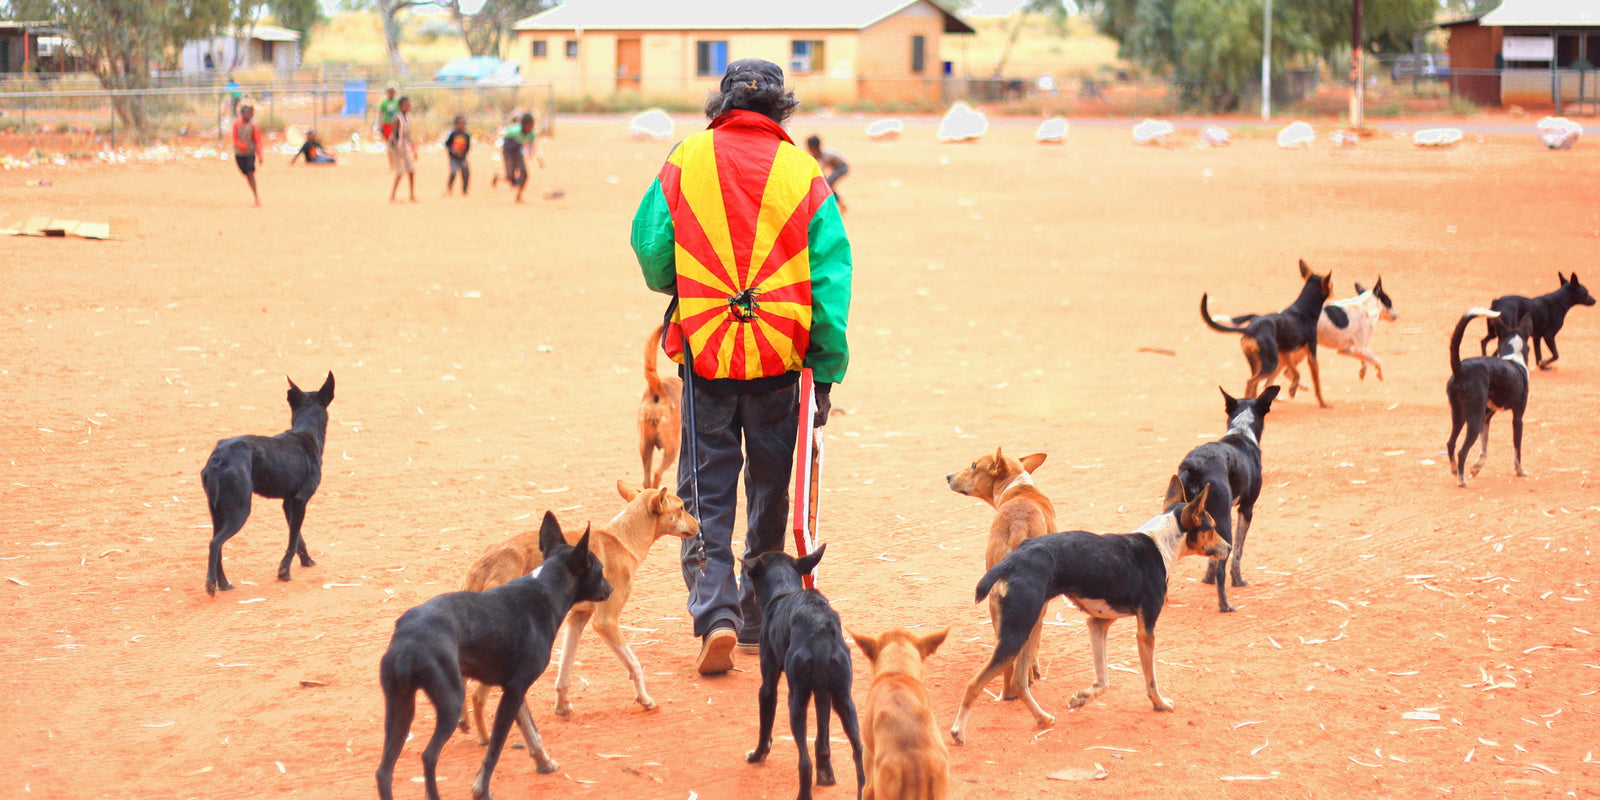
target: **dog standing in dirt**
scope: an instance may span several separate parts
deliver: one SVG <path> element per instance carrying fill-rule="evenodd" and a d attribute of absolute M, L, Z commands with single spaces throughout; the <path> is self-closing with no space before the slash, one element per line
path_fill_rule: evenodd
<path fill-rule="evenodd" d="M 1480 341 L 1480 355 L 1487 355 L 1486 345 L 1498 337 L 1504 342 L 1506 335 L 1515 330 L 1524 318 L 1530 322 L 1526 337 L 1531 341 L 1536 364 L 1540 370 L 1547 370 L 1559 357 L 1554 338 L 1563 326 L 1566 314 L 1575 305 L 1594 306 L 1596 301 L 1586 287 L 1582 286 L 1575 272 L 1569 278 L 1558 272 L 1560 287 L 1556 291 L 1534 298 L 1513 295 L 1503 296 L 1493 301 L 1489 310 L 1498 312 L 1498 317 L 1489 317 L 1488 334 Z M 1549 348 L 1551 355 L 1547 361 L 1542 355 L 1541 342 Z"/>
<path fill-rule="evenodd" d="M 853 677 L 850 650 L 844 642 L 839 617 L 821 592 L 803 587 L 802 576 L 813 571 L 827 547 L 823 544 L 812 554 L 796 559 L 781 551 L 765 553 L 744 562 L 766 616 L 759 648 L 761 683 L 758 693 L 759 731 L 757 747 L 746 755 L 747 764 L 762 763 L 771 750 L 779 676 L 787 679 L 790 728 L 798 750 L 799 800 L 812 798 L 812 762 L 807 751 L 806 706 L 814 700 L 816 708 L 816 784 L 824 786 L 835 785 L 828 731 L 831 705 L 851 745 L 857 776 L 858 796 L 864 784 L 863 749 L 851 689 Z"/>
<path fill-rule="evenodd" d="M 641 665 L 623 637 L 620 627 L 620 615 L 630 596 L 635 575 L 655 541 L 666 537 L 689 538 L 699 531 L 698 523 L 686 510 L 682 501 L 667 488 L 640 490 L 619 479 L 616 490 L 628 505 L 604 526 L 590 532 L 590 549 L 601 561 L 605 578 L 612 587 L 612 593 L 603 603 L 577 602 L 566 616 L 562 652 L 555 686 L 557 695 L 555 711 L 560 716 L 572 715 L 569 692 L 579 639 L 585 626 L 593 619 L 593 629 L 622 662 L 636 688 L 636 700 L 647 712 L 657 707 L 645 688 Z M 544 560 L 537 537 L 525 532 L 490 547 L 471 567 L 462 589 L 481 592 L 535 570 Z M 479 684 L 470 697 L 470 714 L 463 715 L 459 728 L 468 731 L 468 715 L 475 723 L 480 745 L 488 741 L 483 715 L 489 687 Z"/>
<path fill-rule="evenodd" d="M 1398 317 L 1391 298 L 1384 289 L 1381 276 L 1370 291 L 1359 283 L 1355 284 L 1356 296 L 1324 305 L 1317 323 L 1318 346 L 1357 359 L 1361 364 L 1358 378 L 1364 380 L 1369 364 L 1375 369 L 1378 380 L 1383 380 L 1382 363 L 1369 348 L 1379 320 L 1396 321 Z M 1244 314 L 1231 317 L 1220 316 L 1215 320 L 1224 326 L 1244 326 L 1260 315 Z M 1286 371 L 1294 383 L 1298 383 L 1298 372 L 1291 365 Z"/>
<path fill-rule="evenodd" d="M 1527 359 L 1534 320 L 1525 315 L 1515 328 L 1503 330 L 1496 356 L 1460 359 L 1458 350 L 1466 328 L 1476 316 L 1484 316 L 1492 320 L 1501 316 L 1500 312 L 1474 308 L 1460 319 L 1453 333 L 1450 344 L 1451 375 L 1446 386 L 1452 417 L 1452 431 L 1446 448 L 1452 474 L 1457 477 L 1459 486 L 1467 488 L 1466 459 L 1475 441 L 1482 436 L 1480 456 L 1470 471 L 1475 478 L 1486 461 L 1489 424 L 1495 412 L 1510 410 L 1512 422 L 1515 470 L 1518 477 L 1525 477 L 1521 456 L 1523 421 L 1530 390 L 1530 375 Z M 1456 448 L 1457 438 L 1464 426 L 1467 435 L 1458 454 Z"/>
<path fill-rule="evenodd" d="M 963 471 L 947 475 L 947 484 L 957 493 L 983 500 L 996 509 L 985 550 L 985 570 L 990 570 L 1024 541 L 1057 530 L 1053 503 L 1033 484 L 1032 473 L 1046 461 L 1046 453 L 1035 453 L 1017 459 L 1005 456 L 998 447 L 993 456 L 982 455 Z M 1002 687 L 1003 699 L 1012 700 L 1018 696 L 1012 664 L 1007 664 Z M 991 597 L 989 603 L 991 619 L 997 638 L 1000 632 L 999 598 Z M 1043 622 L 1042 616 L 1027 647 L 1030 653 L 1036 652 Z M 1037 664 L 1031 660 L 1020 663 L 1032 680 L 1040 677 Z"/>
<path fill-rule="evenodd" d="M 465 698 L 464 677 L 503 687 L 492 734 L 471 794 L 475 799 L 488 800 L 490 780 L 513 721 L 518 725 L 541 774 L 554 772 L 560 767 L 548 754 L 525 706 L 524 695 L 548 665 L 557 628 L 575 602 L 604 602 L 612 592 L 598 559 L 590 551 L 588 530 L 575 545 L 568 545 L 553 514 L 546 512 L 539 531 L 543 565 L 534 573 L 484 592 L 457 591 L 439 595 L 401 614 L 380 665 L 380 680 L 385 698 L 384 747 L 376 778 L 381 800 L 393 800 L 392 776 L 415 714 L 415 693 L 421 689 L 436 708 L 435 730 L 421 756 L 428 800 L 439 800 L 435 771 L 440 751 L 460 718 Z"/>
<path fill-rule="evenodd" d="M 949 632 L 947 628 L 920 636 L 907 629 L 893 629 L 874 637 L 851 631 L 850 636 L 872 663 L 873 678 L 861 724 L 867 773 L 862 800 L 941 800 L 946 796 L 948 780 L 948 752 L 934 718 L 923 677 L 924 663 L 945 640 Z"/>
<path fill-rule="evenodd" d="M 1245 541 L 1252 523 L 1254 506 L 1262 489 L 1261 440 L 1265 420 L 1280 387 L 1270 386 L 1256 399 L 1236 399 L 1223 390 L 1228 428 L 1221 440 L 1195 447 L 1181 461 L 1178 474 L 1188 496 L 1198 496 L 1205 487 L 1210 489 L 1207 510 L 1223 540 L 1230 544 L 1232 585 L 1236 587 L 1248 586 L 1241 569 Z M 1228 564 L 1226 560 L 1215 560 L 1209 566 L 1202 582 L 1216 584 L 1219 611 L 1230 612 L 1237 610 L 1227 598 Z M 1236 505 L 1239 510 L 1238 528 L 1232 526 L 1232 509 Z"/>
<path fill-rule="evenodd" d="M 214 596 L 217 589 L 230 590 L 235 587 L 224 575 L 222 545 L 239 532 L 250 515 L 253 493 L 272 499 L 282 499 L 289 530 L 288 547 L 276 573 L 279 581 L 291 580 L 291 563 L 297 553 L 303 567 L 315 566 L 301 533 L 306 505 L 319 487 L 328 416 L 327 408 L 334 398 L 334 375 L 330 372 L 319 390 L 306 394 L 289 379 L 288 402 L 291 409 L 291 429 L 271 437 L 246 435 L 219 440 L 200 474 L 213 524 L 205 587 L 208 594 Z"/>
<path fill-rule="evenodd" d="M 682 379 L 677 377 L 660 378 L 656 368 L 662 329 L 655 328 L 648 339 L 645 351 L 644 374 L 647 386 L 640 403 L 638 418 L 644 489 L 662 486 L 664 473 L 677 460 L 681 438 L 680 410 L 682 391 Z M 653 466 L 654 452 L 658 448 L 661 453 L 660 461 Z"/>
<path fill-rule="evenodd" d="M 1165 500 L 1165 511 L 1129 534 L 1098 534 L 1082 531 L 1054 533 L 1028 540 L 982 578 L 977 586 L 976 600 L 993 595 L 1001 597 L 1001 634 L 989 661 L 968 683 L 950 733 L 956 744 L 964 744 L 967 719 L 984 686 L 997 676 L 1008 662 L 1033 656 L 1025 651 L 1035 623 L 1050 599 L 1061 594 L 1087 614 L 1096 683 L 1074 695 L 1068 707 L 1078 709 L 1109 687 L 1105 636 L 1112 621 L 1124 617 L 1136 617 L 1138 648 L 1148 696 L 1156 711 L 1171 711 L 1173 704 L 1159 692 L 1154 673 L 1154 630 L 1178 559 L 1189 554 L 1225 559 L 1229 545 L 1217 533 L 1207 509 L 1209 486 L 1189 500 L 1181 481 L 1173 475 Z M 1055 717 L 1041 709 L 1024 681 L 1020 697 L 1041 727 L 1053 724 Z"/>
<path fill-rule="evenodd" d="M 1241 347 L 1251 370 L 1245 393 L 1245 398 L 1253 398 L 1266 386 L 1272 385 L 1280 373 L 1289 371 L 1291 379 L 1289 395 L 1294 398 L 1299 388 L 1297 363 L 1307 361 L 1319 407 L 1328 408 L 1321 391 L 1317 356 L 1318 334 L 1317 328 L 1323 305 L 1332 292 L 1331 275 L 1316 275 L 1302 258 L 1298 264 L 1304 283 L 1301 293 L 1290 306 L 1281 312 L 1255 316 L 1244 327 L 1222 325 L 1208 311 L 1208 295 L 1202 294 L 1200 310 L 1204 322 L 1215 331 L 1242 334 Z"/>

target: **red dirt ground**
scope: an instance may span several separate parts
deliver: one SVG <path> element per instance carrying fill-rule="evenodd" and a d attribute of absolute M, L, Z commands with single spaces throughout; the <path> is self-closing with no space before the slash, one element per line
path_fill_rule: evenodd
<path fill-rule="evenodd" d="M 1246 371 L 1235 337 L 1209 332 L 1196 317 L 1202 291 L 1219 313 L 1278 310 L 1297 294 L 1296 258 L 1333 272 L 1339 298 L 1382 275 L 1402 317 L 1375 337 L 1388 380 L 1357 382 L 1355 361 L 1324 353 L 1325 411 L 1306 395 L 1277 404 L 1265 425 L 1266 481 L 1232 615 L 1219 614 L 1196 559 L 1181 566 L 1159 628 L 1159 676 L 1177 711 L 1153 713 L 1141 689 L 1131 623 L 1112 626 L 1113 688 L 1080 712 L 1065 713 L 1068 696 L 1093 678 L 1081 615 L 1057 602 L 1049 613 L 1040 699 L 1060 720 L 1042 732 L 1019 704 L 981 701 L 966 746 L 951 748 L 952 797 L 1200 798 L 1581 796 L 1600 793 L 1600 670 L 1595 403 L 1600 393 L 1600 309 L 1576 308 L 1562 334 L 1559 369 L 1534 375 L 1522 480 L 1512 474 L 1508 422 L 1496 423 L 1489 463 L 1470 489 L 1457 488 L 1440 453 L 1448 433 L 1446 338 L 1459 313 L 1502 294 L 1552 291 L 1558 269 L 1592 280 L 1600 228 L 1597 146 L 1547 153 L 1532 135 L 1471 137 L 1457 149 L 1425 152 L 1387 133 L 1349 150 L 1279 151 L 1264 129 L 1222 150 L 1136 148 L 1125 125 L 1077 128 L 1061 148 L 1032 145 L 1032 124 L 1000 124 L 978 145 L 939 146 L 925 120 L 892 145 L 868 142 L 862 121 L 797 119 L 795 133 L 821 132 L 855 169 L 843 185 L 856 264 L 851 373 L 835 394 L 822 522 L 829 548 L 820 583 L 850 627 L 952 626 L 927 675 L 941 727 L 993 642 L 984 608 L 971 602 L 991 510 L 946 489 L 943 476 L 993 448 L 1050 454 L 1037 479 L 1066 527 L 1127 532 L 1150 518 L 1180 457 L 1224 428 L 1218 384 L 1239 393 Z M 0 503 L 0 581 L 10 629 L 0 642 L 0 797 L 371 797 L 382 734 L 377 662 L 400 612 L 456 585 L 479 550 L 555 509 L 568 526 L 609 519 L 621 505 L 613 481 L 638 478 L 632 418 L 642 385 L 639 350 L 665 299 L 645 291 L 627 246 L 629 215 L 670 145 L 629 141 L 621 120 L 565 121 L 529 196 L 560 188 L 565 197 L 518 207 L 488 185 L 491 147 L 480 143 L 472 198 L 442 198 L 444 155 L 423 153 L 419 205 L 389 206 L 383 157 L 351 154 L 336 168 L 266 166 L 258 210 L 229 160 L 0 172 L 0 207 L 8 216 L 139 217 L 140 235 L 121 242 L 3 238 L 4 503 Z M 553 669 L 531 691 L 535 719 L 563 770 L 540 777 L 523 750 L 508 750 L 492 785 L 498 797 L 783 798 L 795 791 L 794 743 L 782 739 L 764 767 L 742 762 L 757 733 L 753 658 L 728 677 L 699 678 L 671 548 L 658 545 L 624 616 L 660 710 L 638 711 L 616 659 L 586 635 L 572 720 L 552 715 Z M 226 552 L 237 590 L 211 599 L 202 592 L 208 521 L 197 473 L 215 439 L 286 428 L 284 374 L 309 388 L 337 374 L 322 489 L 310 505 L 305 534 L 319 565 L 273 580 L 286 535 L 277 505 L 265 501 Z M 465 798 L 482 751 L 460 735 L 443 752 L 444 795 Z M 424 703 L 396 778 L 401 797 L 421 797 L 419 752 L 433 718 Z M 1047 773 L 1100 763 L 1109 777 L 1077 786 L 1045 780 Z M 869 679 L 857 657 L 858 702 Z"/>

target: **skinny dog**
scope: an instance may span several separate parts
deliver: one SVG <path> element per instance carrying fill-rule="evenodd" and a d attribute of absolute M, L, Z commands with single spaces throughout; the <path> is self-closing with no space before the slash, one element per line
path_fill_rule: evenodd
<path fill-rule="evenodd" d="M 401 615 L 380 666 L 380 680 L 385 697 L 384 748 L 376 778 L 381 800 L 392 800 L 392 775 L 414 717 L 416 692 L 421 689 L 436 708 L 435 731 L 421 755 L 428 800 L 439 800 L 435 770 L 440 752 L 460 717 L 465 697 L 464 677 L 503 687 L 493 731 L 471 796 L 488 800 L 490 780 L 513 721 L 518 725 L 541 774 L 555 772 L 560 766 L 549 756 L 524 704 L 525 693 L 548 665 L 557 628 L 574 602 L 603 602 L 612 592 L 598 559 L 590 552 L 588 530 L 573 547 L 567 544 L 553 514 L 546 512 L 539 533 L 544 562 L 536 572 L 485 592 L 456 591 L 439 595 Z"/>
<path fill-rule="evenodd" d="M 993 456 L 982 455 L 963 471 L 947 475 L 947 483 L 954 492 L 987 501 L 997 512 L 991 524 L 985 552 L 985 570 L 991 569 L 1008 555 L 1023 541 L 1054 531 L 1056 523 L 1053 504 L 1034 484 L 1032 474 L 1047 460 L 1044 453 L 1029 454 L 1020 460 L 1006 456 L 998 446 Z M 1011 665 L 1007 664 L 1002 688 L 1004 700 L 1016 699 Z M 999 598 L 991 597 L 989 602 L 992 625 L 998 638 L 999 634 Z M 1029 651 L 1035 653 L 1042 628 L 1042 617 L 1034 632 Z M 1030 679 L 1040 679 L 1037 663 L 1023 662 L 1022 666 L 1030 671 Z"/>
<path fill-rule="evenodd" d="M 946 796 L 948 781 L 948 753 L 934 718 L 923 676 L 925 662 L 946 639 L 947 628 L 920 636 L 906 629 L 889 630 L 875 637 L 851 631 L 850 636 L 872 663 L 873 677 L 862 725 L 867 776 L 862 800 L 941 800 Z"/>
<path fill-rule="evenodd" d="M 1480 341 L 1480 355 L 1485 355 L 1488 342 L 1498 337 L 1502 339 L 1524 319 L 1531 321 L 1526 338 L 1531 340 L 1535 361 L 1539 369 L 1547 370 L 1559 357 L 1554 338 L 1563 326 L 1566 314 L 1574 305 L 1593 306 L 1597 303 L 1586 287 L 1582 286 L 1575 272 L 1569 278 L 1558 272 L 1560 287 L 1556 291 L 1533 298 L 1511 295 L 1503 296 L 1493 301 L 1489 309 L 1500 313 L 1498 318 L 1490 317 L 1488 334 Z M 1548 361 L 1542 357 L 1541 341 L 1549 348 L 1551 355 Z"/>
<path fill-rule="evenodd" d="M 1245 392 L 1245 398 L 1256 398 L 1259 390 L 1274 383 L 1280 373 L 1288 370 L 1291 378 L 1288 395 L 1294 398 L 1299 388 L 1297 363 L 1303 359 L 1307 362 L 1319 406 L 1329 408 L 1321 393 L 1319 367 L 1316 351 L 1318 340 L 1317 328 L 1322 306 L 1332 292 L 1331 274 L 1316 276 L 1303 259 L 1298 263 L 1305 284 L 1296 300 L 1282 312 L 1255 316 L 1244 327 L 1222 325 L 1208 311 L 1208 296 L 1203 294 L 1200 306 L 1201 316 L 1208 326 L 1220 332 L 1242 334 L 1241 347 L 1251 369 Z"/>
<path fill-rule="evenodd" d="M 662 329 L 656 327 L 648 339 L 645 351 L 644 372 L 647 386 L 641 400 L 638 416 L 640 451 L 644 469 L 643 486 L 649 488 L 662 486 L 664 473 L 677 460 L 681 438 L 680 410 L 683 379 L 676 377 L 659 378 L 656 366 Z M 660 462 L 653 465 L 655 449 L 661 452 Z"/>
<path fill-rule="evenodd" d="M 991 658 L 967 685 L 950 734 L 956 744 L 964 744 L 967 718 L 983 687 L 1002 671 L 1006 663 L 1034 654 L 1025 652 L 1031 633 L 1049 599 L 1062 594 L 1086 613 L 1097 680 L 1073 697 L 1068 707 L 1079 708 L 1107 689 L 1106 632 L 1115 619 L 1132 616 L 1138 620 L 1138 648 L 1148 696 L 1156 711 L 1170 711 L 1174 705 L 1158 691 L 1154 671 L 1154 631 L 1177 559 L 1191 554 L 1225 559 L 1230 545 L 1219 536 L 1206 509 L 1209 485 L 1194 499 L 1186 499 L 1184 485 L 1175 474 L 1169 482 L 1165 511 L 1130 534 L 1098 534 L 1082 531 L 1054 533 L 1028 540 L 982 578 L 976 589 L 978 602 L 993 593 L 1001 596 L 1001 634 Z M 1042 728 L 1056 721 L 1037 704 L 1026 681 L 1027 670 L 1017 669 L 1019 696 Z"/>
<path fill-rule="evenodd" d="M 276 573 L 279 581 L 291 581 L 291 562 L 297 553 L 303 567 L 315 566 L 301 532 L 307 503 L 319 486 L 328 415 L 327 408 L 334 398 L 334 375 L 330 372 L 319 390 L 306 394 L 289 379 L 288 402 L 291 408 L 291 429 L 271 437 L 246 435 L 219 440 L 200 474 L 213 524 L 205 587 L 208 594 L 214 596 L 217 589 L 230 590 L 235 587 L 224 575 L 222 545 L 240 531 L 250 514 L 253 494 L 281 500 L 289 529 L 288 547 Z"/>
<path fill-rule="evenodd" d="M 1355 284 L 1356 296 L 1324 305 L 1317 322 L 1317 336 L 1319 346 L 1356 359 L 1361 363 L 1358 378 L 1364 380 L 1369 365 L 1375 368 L 1378 379 L 1383 380 L 1382 362 L 1369 349 L 1379 320 L 1394 321 L 1398 318 L 1391 298 L 1384 289 L 1381 275 L 1374 287 L 1368 290 L 1359 283 Z M 1244 314 L 1228 317 L 1219 315 L 1215 320 L 1224 326 L 1244 326 L 1261 314 Z M 1294 383 L 1298 383 L 1299 377 L 1292 364 L 1286 371 Z"/>
<path fill-rule="evenodd" d="M 1270 386 L 1256 399 L 1236 399 L 1222 390 L 1228 422 L 1227 432 L 1220 440 L 1195 447 L 1181 461 L 1178 474 L 1188 496 L 1198 495 L 1207 486 L 1210 490 L 1207 508 L 1221 537 L 1230 544 L 1232 563 L 1231 570 L 1232 584 L 1238 588 L 1248 585 L 1240 572 L 1244 545 L 1253 520 L 1253 510 L 1262 487 L 1262 473 L 1260 440 L 1264 430 L 1264 420 L 1278 394 L 1278 386 Z M 1216 584 L 1219 611 L 1232 612 L 1236 610 L 1227 597 L 1227 562 L 1219 559 L 1209 565 L 1204 582 Z M 1232 525 L 1232 509 L 1235 505 L 1239 508 L 1239 523 L 1236 531 Z"/>
<path fill-rule="evenodd" d="M 1467 488 L 1466 460 L 1474 442 L 1481 436 L 1482 442 L 1479 458 L 1470 471 L 1475 478 L 1486 461 L 1489 423 L 1497 411 L 1510 410 L 1512 422 L 1515 470 L 1519 477 L 1526 476 L 1521 459 L 1523 420 L 1529 395 L 1530 377 L 1527 361 L 1528 341 L 1532 336 L 1533 320 L 1525 315 L 1516 328 L 1503 330 L 1496 356 L 1461 360 L 1458 351 L 1465 329 L 1476 316 L 1484 316 L 1493 319 L 1501 315 L 1498 311 L 1472 309 L 1460 319 L 1453 333 L 1450 344 L 1451 375 L 1446 386 L 1452 417 L 1452 429 L 1447 448 L 1451 471 L 1458 479 L 1459 486 Z M 1467 433 L 1459 453 L 1456 449 L 1457 438 L 1464 426 Z"/>

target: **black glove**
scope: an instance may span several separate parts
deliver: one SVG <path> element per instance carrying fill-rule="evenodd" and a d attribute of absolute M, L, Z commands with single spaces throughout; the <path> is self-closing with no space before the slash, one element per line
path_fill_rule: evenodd
<path fill-rule="evenodd" d="M 830 398 L 831 384 L 817 384 L 815 400 L 817 408 L 813 421 L 813 427 L 818 428 L 826 426 L 831 410 L 831 402 Z"/>

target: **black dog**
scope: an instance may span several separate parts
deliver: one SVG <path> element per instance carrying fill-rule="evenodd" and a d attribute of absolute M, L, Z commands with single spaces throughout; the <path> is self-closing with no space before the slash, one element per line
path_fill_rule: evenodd
<path fill-rule="evenodd" d="M 1228 550 L 1206 510 L 1208 487 L 1190 499 L 1176 475 L 1169 480 L 1164 511 L 1130 534 L 1099 534 L 1083 531 L 1051 533 L 1026 540 L 983 576 L 976 588 L 977 602 L 991 596 L 998 598 L 999 639 L 988 663 L 968 682 L 950 732 L 954 743 L 964 744 L 967 718 L 983 687 L 1010 665 L 1034 657 L 1033 631 L 1049 600 L 1060 594 L 1087 613 L 1096 682 L 1075 695 L 1068 706 L 1077 710 L 1109 687 L 1105 634 L 1114 619 L 1136 617 L 1138 649 L 1148 696 L 1155 711 L 1170 711 L 1174 705 L 1159 692 L 1154 673 L 1154 631 L 1177 559 L 1193 554 L 1225 559 Z M 1028 670 L 1019 668 L 1012 670 L 1013 687 L 1041 727 L 1055 723 L 1054 716 L 1042 710 L 1031 694 Z"/>
<path fill-rule="evenodd" d="M 401 615 L 380 666 L 380 678 L 385 697 L 385 737 L 382 761 L 376 774 L 380 799 L 392 800 L 392 775 L 415 713 L 415 691 L 422 690 L 436 708 L 436 727 L 422 757 L 428 799 L 439 800 L 435 771 L 440 751 L 460 718 L 465 697 L 464 677 L 503 688 L 483 763 L 472 787 L 472 797 L 488 800 L 490 779 L 513 721 L 517 723 L 541 774 L 556 771 L 560 766 L 550 758 L 523 702 L 527 690 L 548 666 L 557 629 L 575 602 L 604 602 L 612 591 L 598 559 L 590 553 L 588 529 L 574 547 L 567 544 L 554 515 L 546 511 L 540 530 L 540 547 L 545 561 L 533 573 L 484 592 L 460 591 L 441 594 Z"/>
<path fill-rule="evenodd" d="M 1521 463 L 1521 444 L 1524 415 L 1529 395 L 1530 377 L 1527 361 L 1528 341 L 1532 337 L 1533 319 L 1526 317 L 1502 336 L 1495 357 L 1479 357 L 1461 361 L 1458 351 L 1465 330 L 1475 316 L 1498 317 L 1498 312 L 1474 308 L 1463 316 L 1457 324 L 1450 343 L 1451 374 L 1446 387 L 1452 414 L 1452 431 L 1446 448 L 1451 470 L 1463 489 L 1467 486 L 1466 458 L 1475 440 L 1482 436 L 1481 455 L 1470 471 L 1474 478 L 1486 461 L 1489 423 L 1496 411 L 1509 410 L 1512 414 L 1515 467 L 1518 476 L 1526 476 Z M 1456 448 L 1457 437 L 1464 426 L 1467 434 L 1458 455 Z"/>
<path fill-rule="evenodd" d="M 218 587 L 225 591 L 235 588 L 225 577 L 221 546 L 241 529 L 251 513 L 252 493 L 282 501 L 289 528 L 288 549 L 278 568 L 278 580 L 289 581 L 291 563 L 297 552 L 303 567 L 315 566 L 300 531 L 307 503 L 319 486 L 328 415 L 327 408 L 334 398 L 334 377 L 330 371 L 320 390 L 307 394 L 289 380 L 288 402 L 291 408 L 291 429 L 272 437 L 245 435 L 218 441 L 201 473 L 214 531 L 209 550 L 206 590 L 213 597 Z"/>
<path fill-rule="evenodd" d="M 787 679 L 790 725 L 799 753 L 800 800 L 811 799 L 812 765 L 806 746 L 806 707 L 814 695 L 817 716 L 816 751 L 816 784 L 835 785 L 829 741 L 828 718 L 831 704 L 851 745 L 857 772 L 858 797 L 864 784 L 863 751 L 856 710 L 851 697 L 852 675 L 851 653 L 844 641 L 840 619 L 821 592 L 803 588 L 802 576 L 813 571 L 825 551 L 825 544 L 811 554 L 797 560 L 782 552 L 766 553 L 744 562 L 767 620 L 760 644 L 761 685 L 758 693 L 760 728 L 757 748 L 747 754 L 747 763 L 762 763 L 770 751 L 776 709 L 777 683 L 780 673 Z"/>
<path fill-rule="evenodd" d="M 1294 398 L 1299 388 L 1297 364 L 1302 358 L 1307 361 L 1319 407 L 1329 407 L 1322 397 L 1317 356 L 1318 322 L 1324 303 L 1331 294 L 1331 274 L 1316 276 L 1303 259 L 1298 264 L 1305 283 L 1297 299 L 1283 312 L 1255 316 L 1243 327 L 1223 325 L 1208 312 L 1208 296 L 1203 293 L 1200 308 L 1202 318 L 1209 327 L 1220 332 L 1243 334 L 1241 346 L 1252 372 L 1246 387 L 1245 398 L 1255 398 L 1262 387 L 1272 385 L 1281 372 L 1289 369 L 1292 379 L 1288 394 Z"/>
<path fill-rule="evenodd" d="M 1525 319 L 1530 321 L 1529 336 L 1537 365 L 1542 370 L 1547 370 L 1559 357 L 1554 337 L 1562 329 L 1566 314 L 1575 305 L 1594 306 L 1596 301 L 1586 287 L 1582 286 L 1575 272 L 1568 278 L 1559 273 L 1560 289 L 1535 298 L 1512 295 L 1500 297 L 1491 303 L 1490 310 L 1499 312 L 1498 318 L 1490 317 L 1487 335 L 1480 341 L 1480 355 L 1486 355 L 1488 342 L 1497 338 L 1502 340 Z M 1551 355 L 1547 361 L 1542 356 L 1541 341 L 1549 348 Z"/>
<path fill-rule="evenodd" d="M 1210 491 L 1206 507 L 1221 537 L 1231 545 L 1231 578 L 1234 587 L 1248 586 L 1240 571 L 1245 542 L 1253 517 L 1253 509 L 1262 487 L 1260 438 L 1264 428 L 1264 419 L 1278 393 L 1278 386 L 1270 386 L 1256 399 L 1236 399 L 1222 390 L 1228 422 L 1227 432 L 1220 440 L 1202 445 L 1190 451 L 1180 463 L 1178 475 L 1189 497 L 1196 497 L 1208 486 Z M 1203 582 L 1216 584 L 1220 612 L 1232 612 L 1236 610 L 1227 597 L 1227 560 L 1212 560 Z M 1231 509 L 1236 505 L 1239 509 L 1239 526 L 1236 532 L 1232 528 Z"/>

